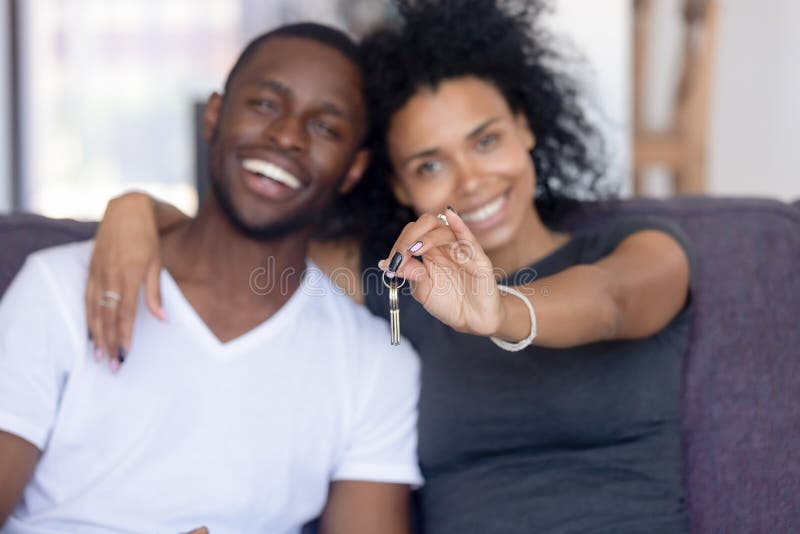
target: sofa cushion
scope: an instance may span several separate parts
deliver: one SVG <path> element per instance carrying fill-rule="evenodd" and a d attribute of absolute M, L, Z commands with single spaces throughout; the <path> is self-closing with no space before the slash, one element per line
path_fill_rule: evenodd
<path fill-rule="evenodd" d="M 566 216 L 561 223 L 566 228 L 597 224 L 614 217 L 659 216 L 675 221 L 687 234 L 696 252 L 692 288 L 695 316 L 685 367 L 684 416 L 685 438 L 685 473 L 692 532 L 800 532 L 800 415 L 800 283 L 800 203 L 786 204 L 777 201 L 753 199 L 717 199 L 705 197 L 681 197 L 667 200 L 635 199 L 630 201 L 581 205 Z"/>

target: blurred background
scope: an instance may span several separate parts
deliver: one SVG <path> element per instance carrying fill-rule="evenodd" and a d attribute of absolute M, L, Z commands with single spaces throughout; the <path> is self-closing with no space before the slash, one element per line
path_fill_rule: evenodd
<path fill-rule="evenodd" d="M 0 173 L 0 212 L 31 211 L 54 217 L 99 218 L 109 198 L 129 189 L 146 190 L 193 214 L 197 205 L 198 160 L 203 155 L 195 134 L 197 109 L 211 91 L 218 90 L 238 53 L 250 38 L 284 22 L 311 19 L 343 27 L 356 36 L 392 11 L 380 0 L 0 0 Z M 610 151 L 609 178 L 617 182 L 623 195 L 667 196 L 677 194 L 750 195 L 792 200 L 800 197 L 800 55 L 800 1 L 791 0 L 552 0 L 553 9 L 544 22 L 558 36 L 566 54 L 584 61 L 568 66 L 586 88 L 587 104 L 606 132 Z"/>

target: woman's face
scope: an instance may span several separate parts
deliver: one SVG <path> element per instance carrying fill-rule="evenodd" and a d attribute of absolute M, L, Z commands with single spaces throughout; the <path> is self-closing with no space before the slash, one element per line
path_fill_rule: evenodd
<path fill-rule="evenodd" d="M 523 115 L 513 113 L 502 94 L 491 84 L 474 77 L 464 77 L 443 82 L 435 89 L 421 89 L 393 116 L 387 137 L 389 154 L 394 171 L 393 188 L 398 200 L 419 214 L 442 212 L 448 204 L 455 208 L 487 252 L 509 244 L 523 228 L 526 218 L 533 214 L 533 197 L 535 185 L 535 173 L 529 152 L 533 147 L 535 139 Z"/>

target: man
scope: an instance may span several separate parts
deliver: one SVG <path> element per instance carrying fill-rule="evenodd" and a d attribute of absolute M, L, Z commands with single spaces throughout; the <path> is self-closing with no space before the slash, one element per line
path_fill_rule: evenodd
<path fill-rule="evenodd" d="M 213 192 L 204 202 L 197 217 L 172 229 L 163 239 L 161 282 L 169 325 L 142 311 L 137 318 L 129 358 L 120 374 L 92 362 L 93 344 L 87 339 L 82 298 L 92 243 L 77 243 L 32 254 L 0 303 L 0 524 L 7 520 L 4 532 L 183 532 L 204 524 L 214 534 L 229 532 L 291 533 L 321 514 L 321 529 L 330 533 L 407 533 L 408 485 L 421 483 L 415 456 L 418 364 L 411 350 L 390 346 L 387 326 L 339 294 L 305 258 L 312 228 L 330 201 L 356 184 L 368 160 L 360 145 L 366 130 L 366 113 L 354 44 L 343 34 L 319 25 L 286 26 L 257 39 L 245 50 L 229 76 L 224 95 L 212 94 L 204 114 Z M 114 306 L 118 295 L 107 290 L 100 305 Z"/>

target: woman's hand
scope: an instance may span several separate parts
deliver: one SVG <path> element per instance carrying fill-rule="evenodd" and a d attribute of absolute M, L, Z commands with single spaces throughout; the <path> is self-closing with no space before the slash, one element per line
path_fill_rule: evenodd
<path fill-rule="evenodd" d="M 448 208 L 445 213 L 448 226 L 437 215 L 425 214 L 416 221 L 407 225 L 395 243 L 388 258 L 379 262 L 379 267 L 387 271 L 387 276 L 391 276 L 389 267 L 394 267 L 398 276 L 405 278 L 411 283 L 413 297 L 424 306 L 430 314 L 458 331 L 478 335 L 493 336 L 505 319 L 505 312 L 497 286 L 491 262 L 471 232 L 454 210 Z M 402 261 L 396 266 L 398 253 L 402 254 Z M 420 256 L 424 261 L 417 261 Z"/>
<path fill-rule="evenodd" d="M 161 305 L 159 276 L 161 267 L 159 251 L 159 238 L 153 199 L 142 193 L 128 193 L 110 201 L 98 229 L 86 286 L 85 301 L 89 335 L 95 345 L 95 357 L 100 361 L 108 358 L 112 370 L 116 371 L 127 355 L 131 340 L 139 287 L 145 282 L 145 301 L 150 311 L 161 320 L 166 320 L 166 315 Z"/>

